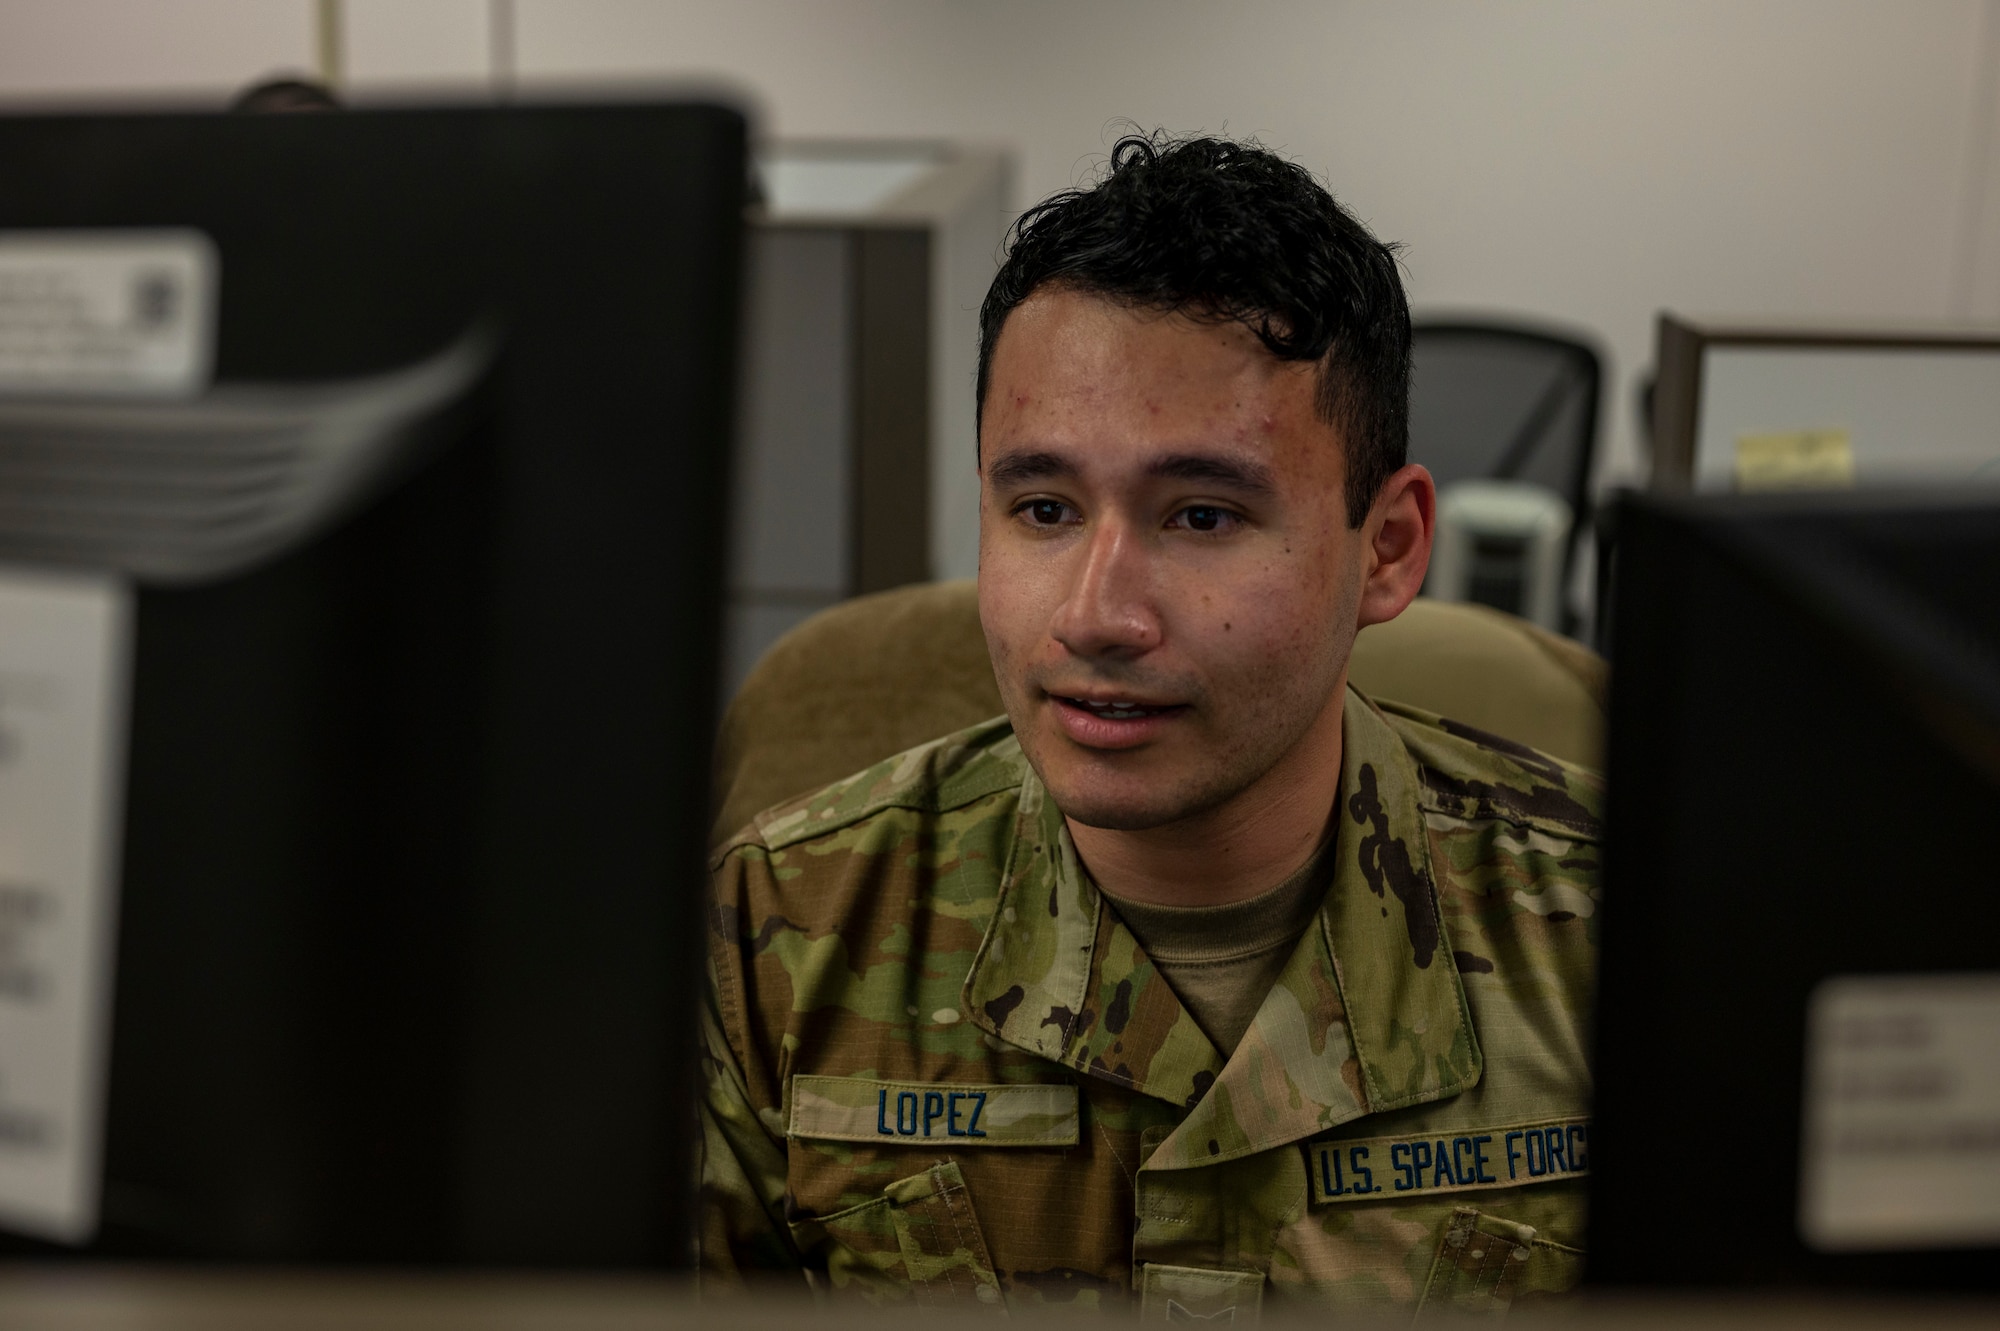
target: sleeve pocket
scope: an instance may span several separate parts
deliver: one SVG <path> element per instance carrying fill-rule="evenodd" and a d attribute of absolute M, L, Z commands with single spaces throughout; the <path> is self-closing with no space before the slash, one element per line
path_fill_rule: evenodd
<path fill-rule="evenodd" d="M 1465 1207 L 1453 1211 L 1434 1259 L 1418 1310 L 1418 1321 L 1433 1316 L 1504 1315 L 1515 1300 L 1525 1295 L 1562 1292 L 1574 1287 L 1581 1275 L 1582 1252 L 1539 1237 L 1534 1227 L 1488 1215 Z"/>

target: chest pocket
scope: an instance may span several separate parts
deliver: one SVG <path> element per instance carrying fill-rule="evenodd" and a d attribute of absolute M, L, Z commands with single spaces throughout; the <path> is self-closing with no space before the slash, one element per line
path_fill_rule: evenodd
<path fill-rule="evenodd" d="M 1434 1257 L 1417 1312 L 1418 1322 L 1433 1318 L 1459 1319 L 1469 1315 L 1498 1317 L 1505 1314 L 1518 1297 L 1561 1292 L 1572 1289 L 1581 1277 L 1582 1251 L 1541 1238 L 1533 1226 L 1486 1215 L 1472 1208 L 1454 1209 Z"/>
<path fill-rule="evenodd" d="M 818 1219 L 793 1223 L 793 1233 L 802 1250 L 824 1252 L 827 1279 L 838 1293 L 861 1295 L 879 1303 L 914 1301 L 918 1306 L 1004 1310 L 1002 1292 L 959 1165 L 948 1160 L 888 1185 L 877 1198 Z"/>

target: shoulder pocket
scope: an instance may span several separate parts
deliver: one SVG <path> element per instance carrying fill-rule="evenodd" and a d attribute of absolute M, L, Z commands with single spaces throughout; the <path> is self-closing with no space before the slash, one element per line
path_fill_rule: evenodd
<path fill-rule="evenodd" d="M 1487 1215 L 1466 1207 L 1453 1211 L 1434 1259 L 1418 1309 L 1418 1320 L 1433 1316 L 1504 1315 L 1515 1300 L 1525 1295 L 1564 1292 L 1574 1287 L 1581 1275 L 1582 1252 L 1539 1237 L 1535 1227 Z"/>
<path fill-rule="evenodd" d="M 920 1173 L 887 1185 L 880 1197 L 814 1221 L 795 1223 L 792 1228 L 802 1250 L 824 1249 L 828 1281 L 839 1292 L 857 1294 L 879 1303 L 913 1302 L 920 1306 L 953 1306 L 1000 1311 L 1005 1307 L 1000 1286 L 961 1171 L 955 1162 L 943 1161 Z"/>

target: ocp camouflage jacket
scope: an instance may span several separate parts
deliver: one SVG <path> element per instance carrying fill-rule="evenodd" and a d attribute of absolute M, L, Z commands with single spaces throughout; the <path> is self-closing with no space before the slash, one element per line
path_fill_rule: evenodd
<path fill-rule="evenodd" d="M 1349 692 L 1332 882 L 1323 906 L 1232 1056 L 1219 1055 L 1082 869 L 1065 826 L 1002 719 L 921 747 L 756 819 L 715 857 L 704 1123 L 702 1266 L 708 1291 L 784 1270 L 830 1292 L 998 1309 L 1044 1302 L 1136 1306 L 1145 1320 L 1251 1319 L 1263 1303 L 1487 1312 L 1576 1283 L 1589 1144 L 1585 1024 L 1594 964 L 1599 784 L 1582 770 L 1465 726 Z"/>

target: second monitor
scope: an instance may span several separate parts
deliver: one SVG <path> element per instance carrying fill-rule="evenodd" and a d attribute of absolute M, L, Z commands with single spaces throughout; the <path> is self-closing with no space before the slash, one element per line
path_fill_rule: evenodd
<path fill-rule="evenodd" d="M 2000 496 L 1803 495 L 1632 501 L 1621 516 L 1611 715 L 1589 1281 L 1616 1286 L 2000 1288 L 2000 911 L 1991 827 L 2000 781 Z"/>

